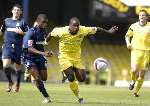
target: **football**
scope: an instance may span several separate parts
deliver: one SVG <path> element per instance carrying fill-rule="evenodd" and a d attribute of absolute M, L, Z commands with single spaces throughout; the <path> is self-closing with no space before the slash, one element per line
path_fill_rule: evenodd
<path fill-rule="evenodd" d="M 110 63 L 104 58 L 100 57 L 100 58 L 95 59 L 94 64 L 93 64 L 96 71 L 106 71 L 109 67 L 110 69 Z"/>

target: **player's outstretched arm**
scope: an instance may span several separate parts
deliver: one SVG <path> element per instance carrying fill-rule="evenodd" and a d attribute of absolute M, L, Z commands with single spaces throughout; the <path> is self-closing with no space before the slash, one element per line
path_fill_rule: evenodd
<path fill-rule="evenodd" d="M 97 27 L 97 31 L 101 31 L 109 33 L 113 33 L 117 31 L 118 31 L 118 27 L 116 26 L 111 27 L 109 30 L 107 30 L 106 29 L 99 27 Z"/>
<path fill-rule="evenodd" d="M 43 52 L 36 49 L 32 47 L 30 47 L 29 49 L 28 47 L 28 52 L 34 53 L 35 54 L 39 54 L 44 56 L 49 57 L 53 55 L 52 51 L 48 52 L 50 51 L 47 51 Z"/>
<path fill-rule="evenodd" d="M 49 42 L 52 37 L 51 35 L 51 31 L 47 36 L 45 40 L 47 42 Z"/>

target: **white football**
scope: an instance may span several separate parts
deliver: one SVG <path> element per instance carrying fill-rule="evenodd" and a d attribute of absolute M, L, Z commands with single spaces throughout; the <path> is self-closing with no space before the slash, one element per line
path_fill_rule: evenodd
<path fill-rule="evenodd" d="M 94 64 L 93 64 L 96 71 L 106 71 L 109 67 L 110 69 L 110 63 L 104 58 L 100 57 L 100 58 L 95 59 Z"/>

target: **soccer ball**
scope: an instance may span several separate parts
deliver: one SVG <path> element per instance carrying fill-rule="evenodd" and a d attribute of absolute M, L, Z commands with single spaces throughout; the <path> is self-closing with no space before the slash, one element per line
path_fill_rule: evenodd
<path fill-rule="evenodd" d="M 110 63 L 104 58 L 100 57 L 100 58 L 95 59 L 94 64 L 93 64 L 96 71 L 106 71 L 109 67 L 110 69 Z"/>

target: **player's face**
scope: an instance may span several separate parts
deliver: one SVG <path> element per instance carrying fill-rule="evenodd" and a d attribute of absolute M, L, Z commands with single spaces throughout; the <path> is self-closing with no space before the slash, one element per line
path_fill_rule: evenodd
<path fill-rule="evenodd" d="M 79 30 L 79 22 L 77 22 L 74 20 L 70 22 L 69 25 L 69 30 L 72 35 L 76 34 Z"/>
<path fill-rule="evenodd" d="M 46 28 L 48 24 L 48 19 L 41 19 L 38 23 L 41 28 Z"/>
<path fill-rule="evenodd" d="M 144 12 L 140 12 L 139 15 L 139 21 L 142 22 L 147 22 L 148 18 L 147 14 Z"/>
<path fill-rule="evenodd" d="M 20 17 L 20 16 L 22 13 L 21 9 L 17 7 L 13 7 L 12 12 L 13 16 L 16 17 Z"/>

